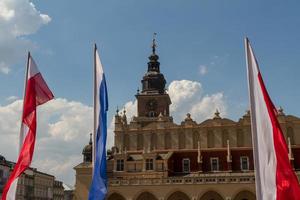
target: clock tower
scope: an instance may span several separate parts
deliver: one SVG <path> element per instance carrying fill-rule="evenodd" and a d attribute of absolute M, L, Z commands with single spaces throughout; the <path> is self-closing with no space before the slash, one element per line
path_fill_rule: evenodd
<path fill-rule="evenodd" d="M 152 49 L 152 54 L 149 56 L 148 69 L 143 77 L 142 81 L 142 90 L 137 92 L 136 96 L 138 104 L 138 108 L 137 109 L 139 118 L 145 118 L 145 120 L 154 119 L 160 116 L 169 117 L 170 113 L 169 108 L 171 101 L 169 96 L 166 91 L 166 81 L 163 74 L 160 71 L 160 66 L 159 57 L 156 53 L 156 43 L 155 38 L 153 38 Z"/>

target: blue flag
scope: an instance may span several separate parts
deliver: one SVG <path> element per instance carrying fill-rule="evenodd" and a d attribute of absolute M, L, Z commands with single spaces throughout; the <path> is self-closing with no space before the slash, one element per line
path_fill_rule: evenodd
<path fill-rule="evenodd" d="M 94 55 L 94 61 L 95 65 L 94 74 L 94 120 L 93 155 L 93 171 L 92 182 L 90 187 L 89 196 L 89 200 L 104 200 L 106 196 L 107 192 L 107 184 L 106 161 L 106 150 L 107 128 L 107 119 L 108 103 L 108 99 L 106 83 L 105 77 L 103 69 L 97 49 L 95 44 Z"/>

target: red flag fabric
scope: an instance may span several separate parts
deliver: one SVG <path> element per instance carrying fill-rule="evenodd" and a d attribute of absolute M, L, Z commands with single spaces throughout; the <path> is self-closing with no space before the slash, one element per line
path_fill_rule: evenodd
<path fill-rule="evenodd" d="M 277 111 L 267 91 L 264 83 L 252 48 L 248 39 L 245 39 L 245 43 L 247 62 L 248 77 L 251 112 L 252 134 L 253 148 L 255 168 L 256 188 L 256 195 L 258 200 L 300 200 L 300 189 L 297 177 L 289 161 L 288 150 L 284 136 L 277 118 Z"/>
<path fill-rule="evenodd" d="M 16 164 L 3 190 L 2 200 L 14 200 L 16 197 L 16 192 L 18 179 L 21 174 L 30 166 L 33 156 L 36 136 L 36 128 L 37 124 L 36 119 L 36 110 L 38 106 L 54 98 L 54 97 L 43 78 L 36 65 L 33 59 L 29 53 L 28 57 L 27 72 L 25 92 L 23 103 L 23 111 L 21 128 L 20 137 L 20 150 L 18 159 Z"/>

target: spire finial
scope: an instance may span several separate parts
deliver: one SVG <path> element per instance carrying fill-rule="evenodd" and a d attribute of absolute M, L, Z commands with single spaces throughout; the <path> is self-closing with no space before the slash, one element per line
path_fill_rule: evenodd
<path fill-rule="evenodd" d="M 154 32 L 153 34 L 152 47 L 152 53 L 155 54 L 156 48 L 157 44 L 156 46 L 156 37 L 157 33 Z"/>
<path fill-rule="evenodd" d="M 89 144 L 92 145 L 92 133 L 90 133 L 90 139 Z"/>
<path fill-rule="evenodd" d="M 280 106 L 278 110 L 278 115 L 285 115 L 283 108 Z"/>
<path fill-rule="evenodd" d="M 214 118 L 215 119 L 220 119 L 221 117 L 220 118 L 220 113 L 218 109 L 216 109 L 216 111 L 214 115 L 215 115 Z"/>
<path fill-rule="evenodd" d="M 119 107 L 117 105 L 116 111 L 116 115 L 119 115 Z"/>

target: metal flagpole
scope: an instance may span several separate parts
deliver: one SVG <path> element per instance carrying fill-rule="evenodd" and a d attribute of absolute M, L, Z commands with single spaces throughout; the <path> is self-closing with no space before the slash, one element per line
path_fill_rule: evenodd
<path fill-rule="evenodd" d="M 23 121 L 24 108 L 24 104 L 26 93 L 28 77 L 30 57 L 31 57 L 30 52 L 31 51 L 28 51 L 27 64 L 26 63 L 25 78 L 24 82 L 23 99 L 23 104 L 21 120 L 20 134 L 19 143 L 19 153 L 20 153 L 24 140 L 23 136 L 22 132 L 23 134 L 22 128 L 23 130 L 23 123 L 22 119 Z"/>
<path fill-rule="evenodd" d="M 96 136 L 97 126 L 96 128 L 97 121 L 96 123 L 97 117 L 97 112 L 96 108 L 97 102 L 97 72 L 96 55 L 97 47 L 95 42 L 94 47 L 94 79 L 93 98 L 93 111 L 94 109 L 93 118 L 93 142 L 92 160 L 92 164 L 93 168 L 94 168 L 95 162 L 95 158 L 96 140 Z M 93 169 L 93 174 L 94 172 L 94 170 Z"/>

